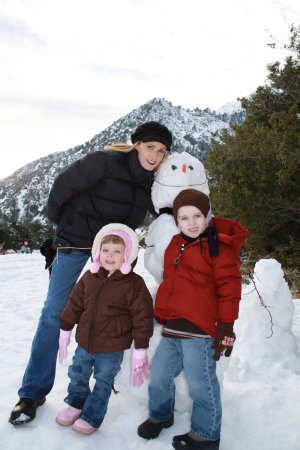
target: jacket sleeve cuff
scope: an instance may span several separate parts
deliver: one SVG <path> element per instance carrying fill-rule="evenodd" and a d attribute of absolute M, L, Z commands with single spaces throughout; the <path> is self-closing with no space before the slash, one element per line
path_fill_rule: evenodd
<path fill-rule="evenodd" d="M 138 350 L 147 349 L 149 346 L 149 340 L 147 339 L 135 339 L 134 346 L 135 349 Z"/>
<path fill-rule="evenodd" d="M 63 330 L 68 331 L 72 330 L 74 326 L 74 324 L 69 323 L 65 321 L 61 320 L 61 324 L 60 328 Z"/>
<path fill-rule="evenodd" d="M 235 302 L 227 303 L 223 305 L 219 305 L 218 310 L 218 319 L 222 321 L 223 322 L 232 323 L 236 320 L 238 319 L 239 305 L 239 301 Z"/>

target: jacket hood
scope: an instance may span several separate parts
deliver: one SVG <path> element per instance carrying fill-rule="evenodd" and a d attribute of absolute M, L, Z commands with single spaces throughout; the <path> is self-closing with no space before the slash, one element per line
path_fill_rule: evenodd
<path fill-rule="evenodd" d="M 139 242 L 138 235 L 130 228 L 126 225 L 118 223 L 113 223 L 102 227 L 95 237 L 92 248 L 92 254 L 93 262 L 90 267 L 90 272 L 95 273 L 99 271 L 100 265 L 100 252 L 101 242 L 104 237 L 108 235 L 117 235 L 122 238 L 125 244 L 125 248 L 124 261 L 120 269 L 123 274 L 126 274 L 130 272 L 132 268 L 132 263 L 137 259 L 139 247 Z"/>
<path fill-rule="evenodd" d="M 234 220 L 230 219 L 223 218 L 213 217 L 209 225 L 214 225 L 216 228 L 218 233 L 219 241 L 232 246 L 238 254 L 240 252 L 241 248 L 245 241 L 248 235 L 248 231 L 238 222 Z"/>

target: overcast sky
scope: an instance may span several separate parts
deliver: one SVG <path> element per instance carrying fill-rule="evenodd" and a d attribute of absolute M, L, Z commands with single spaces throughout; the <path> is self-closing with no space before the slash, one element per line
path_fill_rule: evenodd
<path fill-rule="evenodd" d="M 1 60 L 0 79 L 0 147 L 1 151 L 0 180 L 25 164 L 55 151 L 66 150 L 75 145 L 84 143 L 116 120 L 154 97 L 163 97 L 174 104 L 187 108 L 216 109 L 252 92 L 266 80 L 266 65 L 277 60 L 282 61 L 286 55 L 283 50 L 272 50 L 267 45 L 272 34 L 280 41 L 288 40 L 290 23 L 300 24 L 299 0 L 67 0 L 0 0 L 0 56 Z"/>

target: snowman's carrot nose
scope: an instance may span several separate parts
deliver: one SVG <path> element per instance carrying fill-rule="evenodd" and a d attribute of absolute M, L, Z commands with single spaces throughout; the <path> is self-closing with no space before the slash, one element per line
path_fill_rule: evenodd
<path fill-rule="evenodd" d="M 186 173 L 186 164 L 183 164 L 182 168 L 182 172 L 185 173 Z"/>

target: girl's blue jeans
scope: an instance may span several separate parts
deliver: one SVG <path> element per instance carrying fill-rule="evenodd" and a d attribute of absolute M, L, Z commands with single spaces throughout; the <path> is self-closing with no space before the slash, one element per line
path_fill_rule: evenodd
<path fill-rule="evenodd" d="M 20 398 L 24 397 L 39 401 L 43 399 L 51 390 L 54 384 L 60 325 L 60 315 L 66 304 L 67 299 L 89 257 L 90 256 L 81 251 L 73 250 L 68 254 L 59 252 L 57 261 L 54 261 L 46 300 L 43 307 L 34 339 L 32 345 L 30 358 L 23 378 L 22 385 L 18 393 Z"/>
<path fill-rule="evenodd" d="M 92 355 L 83 348 L 78 345 L 73 358 L 72 365 L 69 367 L 68 374 L 71 381 L 68 387 L 68 396 L 63 400 L 72 407 L 82 410 L 79 418 L 87 422 L 94 428 L 99 428 L 105 416 L 115 377 L 120 370 L 120 366 L 123 359 L 123 351 L 97 354 Z M 90 390 L 89 381 L 94 369 L 93 375 L 96 382 L 92 391 Z"/>
<path fill-rule="evenodd" d="M 150 417 L 159 421 L 164 421 L 169 419 L 173 415 L 175 403 L 175 385 L 174 380 L 183 369 L 188 386 L 189 394 L 193 402 L 191 418 L 191 430 L 204 440 L 216 440 L 220 438 L 221 420 L 222 411 L 221 410 L 220 389 L 218 380 L 216 374 L 216 364 L 213 358 L 213 352 L 211 348 L 212 343 L 212 339 L 208 338 L 190 339 L 177 339 L 163 337 L 154 356 L 151 365 L 149 391 L 149 409 Z"/>

